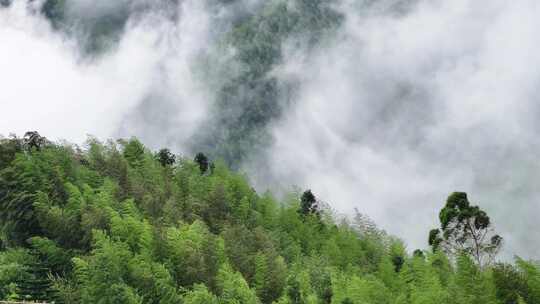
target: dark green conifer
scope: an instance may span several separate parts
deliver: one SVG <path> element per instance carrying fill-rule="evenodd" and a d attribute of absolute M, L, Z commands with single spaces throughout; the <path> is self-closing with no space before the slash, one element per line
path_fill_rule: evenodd
<path fill-rule="evenodd" d="M 31 250 L 30 254 L 31 258 L 24 265 L 26 272 L 24 276 L 17 282 L 17 292 L 18 300 L 23 301 L 52 302 L 56 302 L 56 290 L 54 290 L 52 282 L 49 277 L 50 271 L 36 250 Z"/>
<path fill-rule="evenodd" d="M 306 216 L 312 214 L 319 216 L 319 211 L 316 198 L 314 194 L 313 194 L 311 190 L 306 190 L 301 197 L 301 203 L 300 208 L 298 211 L 302 216 Z"/>
<path fill-rule="evenodd" d="M 195 158 L 194 160 L 199 166 L 201 174 L 202 174 L 206 173 L 210 165 L 207 156 L 202 153 L 198 153 Z"/>
<path fill-rule="evenodd" d="M 165 148 L 159 151 L 156 156 L 157 159 L 163 167 L 165 167 L 173 165 L 176 161 L 176 156 L 172 153 L 171 153 L 169 149 Z"/>

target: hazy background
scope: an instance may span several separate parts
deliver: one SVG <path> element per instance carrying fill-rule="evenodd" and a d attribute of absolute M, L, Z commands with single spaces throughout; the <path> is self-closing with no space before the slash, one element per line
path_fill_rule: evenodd
<path fill-rule="evenodd" d="M 251 138 L 267 137 L 235 165 L 247 174 L 260 190 L 284 191 L 293 185 L 312 189 L 316 195 L 344 214 L 356 207 L 387 231 L 404 239 L 410 249 L 427 247 L 427 232 L 436 225 L 438 213 L 450 191 L 468 191 L 470 200 L 486 209 L 505 240 L 505 258 L 517 254 L 526 258 L 539 258 L 540 244 L 537 226 L 540 204 L 539 136 L 540 34 L 540 4 L 536 1 L 473 0 L 429 1 L 342 0 L 329 2 L 327 7 L 342 17 L 336 27 L 319 36 L 298 29 L 271 42 L 279 45 L 279 60 L 273 61 L 256 77 L 276 84 L 273 101 L 280 110 L 246 138 L 244 146 L 249 147 Z M 225 107 L 218 107 L 230 79 L 242 79 L 247 70 L 237 43 L 227 43 L 228 32 L 254 16 L 267 16 L 268 6 L 285 1 L 181 0 L 144 1 L 140 0 L 108 1 L 67 0 L 62 22 L 54 25 L 38 11 L 44 2 L 19 0 L 0 10 L 0 135 L 36 130 L 48 138 L 83 143 L 88 133 L 101 138 L 137 136 L 151 148 L 171 147 L 174 151 L 190 155 L 198 149 L 220 157 L 219 149 L 212 146 L 214 138 L 227 142 L 229 130 L 220 122 L 243 117 L 247 102 L 260 91 L 237 90 Z M 287 5 L 292 13 L 303 8 L 302 0 L 291 0 Z M 104 21 L 113 22 L 112 30 L 100 28 Z"/>

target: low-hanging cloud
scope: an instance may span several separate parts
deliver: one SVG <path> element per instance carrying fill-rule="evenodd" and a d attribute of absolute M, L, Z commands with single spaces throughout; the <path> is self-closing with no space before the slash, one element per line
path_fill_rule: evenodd
<path fill-rule="evenodd" d="M 207 96 L 206 91 L 191 71 L 193 62 L 206 47 L 210 37 L 209 16 L 203 4 L 197 1 L 185 1 L 177 7 L 179 20 L 172 20 L 157 10 L 127 21 L 125 32 L 109 51 L 96 58 L 85 58 L 76 41 L 66 34 L 52 29 L 50 23 L 25 1 L 16 1 L 8 8 L 0 10 L 0 36 L 3 44 L 0 50 L 0 81 L 3 85 L 0 95 L 2 107 L 0 129 L 4 134 L 11 132 L 21 134 L 28 130 L 35 129 L 52 138 L 69 140 L 80 144 L 88 133 L 100 137 L 141 135 L 154 144 L 164 144 L 168 135 L 173 133 L 177 149 L 188 138 L 205 112 Z M 159 100 L 149 107 L 175 118 L 169 121 L 169 127 L 175 130 L 153 130 L 151 136 L 139 127 L 139 123 L 127 113 L 136 112 L 141 104 L 154 99 Z M 76 11 L 87 1 L 79 1 L 72 9 Z M 97 10 L 91 13 L 103 14 L 102 10 Z M 114 5 L 115 11 L 122 8 Z M 167 104 L 174 99 L 174 105 Z"/>
<path fill-rule="evenodd" d="M 293 185 L 309 188 L 339 211 L 347 214 L 355 207 L 375 220 L 381 227 L 405 240 L 411 249 L 426 247 L 427 231 L 436 225 L 438 211 L 451 191 L 468 191 L 471 200 L 487 210 L 506 241 L 505 255 L 538 258 L 540 243 L 534 232 L 540 200 L 540 188 L 535 184 L 540 178 L 540 165 L 535 152 L 540 148 L 537 93 L 540 73 L 536 67 L 540 60 L 539 18 L 540 4 L 535 1 L 415 0 L 340 0 L 335 8 L 345 16 L 336 33 L 307 52 L 296 34 L 283 43 L 283 59 L 268 76 L 295 89 L 287 94 L 283 116 L 270 124 L 273 142 L 264 154 L 251 155 L 243 167 L 259 188 L 286 189 Z M 223 45 L 222 37 L 237 22 L 252 15 L 268 2 L 260 0 L 176 0 L 68 1 L 62 31 L 56 29 L 38 12 L 40 1 L 15 0 L 10 7 L 0 9 L 0 106 L 0 134 L 17 133 L 35 129 L 47 137 L 81 143 L 89 133 L 100 138 L 137 136 L 152 148 L 167 146 L 178 152 L 191 153 L 192 136 L 206 124 L 218 91 L 227 77 L 235 74 L 234 51 Z M 111 16 L 120 26 L 101 46 L 107 46 L 97 57 L 86 54 L 94 27 L 103 16 Z"/>
<path fill-rule="evenodd" d="M 318 55 L 305 57 L 304 52 L 291 48 L 284 63 L 273 72 L 285 81 L 295 81 L 301 85 L 295 105 L 273 129 L 274 144 L 268 153 L 266 168 L 271 173 L 260 175 L 258 170 L 251 170 L 259 184 L 277 184 L 285 187 L 291 183 L 312 189 L 323 199 L 342 212 L 350 212 L 354 206 L 366 213 L 390 233 L 404 237 L 411 249 L 426 247 L 428 230 L 437 225 L 438 212 L 451 191 L 468 191 L 471 201 L 488 210 L 497 229 L 506 239 L 506 258 L 515 254 L 538 259 L 540 243 L 535 233 L 540 200 L 540 167 L 537 153 L 540 143 L 537 135 L 540 125 L 537 121 L 540 72 L 536 67 L 540 60 L 540 40 L 538 36 L 540 5 L 536 0 L 518 2 L 457 0 L 453 1 L 416 1 L 400 14 L 387 10 L 389 6 L 368 7 L 358 5 L 359 1 L 343 1 L 341 8 L 346 17 L 340 35 L 319 51 Z"/>

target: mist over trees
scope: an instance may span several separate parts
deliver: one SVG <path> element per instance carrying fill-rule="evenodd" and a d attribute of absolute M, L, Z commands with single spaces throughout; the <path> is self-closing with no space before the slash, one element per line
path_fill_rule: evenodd
<path fill-rule="evenodd" d="M 462 72 L 473 74 L 473 88 L 482 84 L 493 65 L 476 57 L 499 58 L 475 43 L 490 40 L 490 36 L 463 37 L 465 49 L 449 47 L 442 59 L 430 53 L 442 53 L 425 46 L 431 43 L 423 22 L 394 27 L 419 1 L 397 0 L 350 1 L 332 0 L 137 0 L 107 1 L 65 0 L 0 0 L 0 10 L 7 10 L 17 2 L 42 27 L 53 33 L 63 47 L 76 49 L 68 64 L 83 81 L 93 80 L 92 92 L 115 84 L 112 80 L 128 83 L 126 91 L 136 91 L 141 78 L 130 79 L 133 58 L 139 56 L 157 61 L 138 71 L 148 72 L 151 85 L 128 97 L 137 99 L 127 107 L 134 112 L 121 117 L 122 127 L 143 130 L 144 137 L 103 141 L 90 137 L 83 146 L 51 141 L 36 131 L 0 138 L 0 300 L 37 301 L 45 300 L 57 303 L 316 304 L 523 304 L 540 304 L 540 264 L 515 256 L 514 261 L 497 259 L 508 240 L 536 240 L 533 228 L 526 231 L 528 237 L 501 232 L 489 200 L 470 203 L 467 194 L 438 179 L 436 174 L 462 179 L 444 163 L 434 171 L 423 170 L 422 163 L 449 160 L 450 167 L 461 160 L 472 171 L 500 172 L 505 169 L 528 182 L 536 162 L 527 145 L 515 144 L 494 157 L 499 160 L 526 151 L 525 159 L 519 157 L 516 170 L 513 163 L 478 162 L 476 156 L 510 142 L 501 135 L 501 142 L 474 145 L 494 128 L 489 116 L 508 105 L 493 100 L 494 108 L 463 120 L 454 120 L 468 102 L 459 86 L 439 95 L 425 88 L 449 89 L 430 79 L 452 83 L 465 78 Z M 356 192 L 358 174 L 370 181 L 385 166 L 414 171 L 418 184 L 388 177 L 383 169 L 383 188 L 395 187 L 422 194 L 429 181 L 449 188 L 447 202 L 426 200 L 424 204 L 443 208 L 432 217 L 439 227 L 426 232 L 425 248 L 410 248 L 399 237 L 408 237 L 407 232 L 391 236 L 364 214 L 367 204 L 381 204 L 367 193 L 371 183 Z M 304 189 L 291 191 L 278 198 L 270 192 L 258 192 L 239 169 L 257 158 L 264 158 L 272 152 L 279 134 L 291 141 L 280 144 L 282 151 L 292 154 L 255 168 L 264 174 L 278 166 L 283 174 L 275 177 L 288 184 L 303 166 L 308 175 Z M 434 31 L 447 43 L 465 31 L 482 29 L 482 17 L 497 12 L 487 6 L 480 16 L 465 14 L 472 24 L 427 10 L 429 19 L 447 20 L 453 30 Z M 183 98 L 191 100 L 180 105 L 203 103 L 188 87 L 174 86 L 193 79 L 204 81 L 204 115 L 186 123 L 176 123 L 177 116 L 195 112 L 175 104 Z M 141 37 L 155 53 L 128 47 L 121 65 L 110 57 L 124 42 L 125 34 L 140 37 L 144 30 L 164 26 L 155 37 Z M 323 189 L 336 197 L 360 200 L 353 216 L 337 215 L 332 204 L 321 201 Z M 495 188 L 500 177 L 469 176 L 496 195 L 535 188 L 532 182 L 519 188 Z M 415 219 L 432 208 L 408 207 L 392 211 L 393 216 Z M 440 138 L 461 138 L 473 147 L 462 156 L 454 144 Z M 129 71 L 109 78 L 91 77 L 96 69 L 105 74 L 117 69 Z M 184 58 L 174 57 L 186 45 L 202 43 Z M 184 44 L 182 26 L 210 29 L 188 34 Z M 434 109 L 440 105 L 457 110 L 443 115 Z M 310 99 L 325 103 L 300 104 L 308 90 Z M 418 67 L 404 64 L 415 57 L 423 58 Z M 358 10 L 351 21 L 343 7 Z M 115 102 L 125 99 L 122 90 L 112 95 Z M 359 160 L 376 163 L 367 172 Z M 321 175 L 335 169 L 332 183 Z M 73 103 L 91 94 L 75 93 Z M 284 124 L 276 134 L 276 125 L 291 120 L 302 123 Z M 400 32 L 420 32 L 420 40 Z M 415 149 L 415 159 L 399 163 Z M 516 128 L 498 124 L 495 132 Z M 493 70 L 517 70 L 507 59 L 512 68 L 496 66 Z M 411 204 L 400 192 L 390 195 Z M 367 12 L 377 11 L 374 18 L 363 20 Z M 512 93 L 495 91 L 510 101 Z M 348 185 L 350 192 L 333 190 L 337 187 Z M 488 33 L 500 40 L 500 30 Z M 508 111 L 503 118 L 523 113 Z M 342 84 L 345 77 L 359 80 Z M 498 87 L 488 80 L 488 90 Z M 372 35 L 360 32 L 371 27 Z M 354 129 L 376 134 L 371 137 Z M 372 64 L 377 59 L 389 65 Z M 455 97 L 464 103 L 450 103 Z M 471 94 L 479 100 L 487 96 Z M 91 107 L 100 108 L 97 99 Z M 325 150 L 334 144 L 341 148 Z"/>
<path fill-rule="evenodd" d="M 202 6 L 219 16 L 220 10 L 233 10 L 233 14 L 222 21 L 224 30 L 219 36 L 208 54 L 201 54 L 201 62 L 213 65 L 210 69 L 230 71 L 208 81 L 219 83 L 206 116 L 189 140 L 190 151 L 205 151 L 209 156 L 222 158 L 233 170 L 239 168 L 242 162 L 259 153 L 271 144 L 270 124 L 278 120 L 290 105 L 283 100 L 290 100 L 295 91 L 295 83 L 281 81 L 271 73 L 283 60 L 283 49 L 286 43 L 293 39 L 299 39 L 300 47 L 310 50 L 328 40 L 342 22 L 343 16 L 333 8 L 335 0 L 312 0 L 272 1 L 258 5 L 256 10 L 242 12 L 241 6 L 249 7 L 247 0 L 202 0 Z M 159 0 L 155 1 L 135 0 L 116 1 L 92 5 L 90 1 L 46 0 L 37 9 L 49 22 L 53 29 L 76 41 L 84 58 L 91 60 L 98 59 L 117 46 L 129 22 L 136 23 L 145 16 L 154 14 L 172 23 L 179 22 L 183 3 L 176 0 Z M 210 78 L 215 72 L 204 72 L 204 65 L 201 72 Z M 234 55 L 228 56 L 228 50 L 234 50 Z"/>
<path fill-rule="evenodd" d="M 0 9 L 1 38 L 5 43 L 1 51 L 2 83 L 11 83 L 0 94 L 6 111 L 26 115 L 7 115 L 0 122 L 2 132 L 23 134 L 29 128 L 38 129 L 52 138 L 81 143 L 88 132 L 101 138 L 137 136 L 155 151 L 167 145 L 171 150 L 193 156 L 202 151 L 211 159 L 223 158 L 229 167 L 247 172 L 256 188 L 286 190 L 292 183 L 313 189 L 321 199 L 333 199 L 337 210 L 351 210 L 359 198 L 369 196 L 374 203 L 365 209 L 384 227 L 394 233 L 406 230 L 407 240 L 417 247 L 425 240 L 424 228 L 433 226 L 426 203 L 438 200 L 454 189 L 467 189 L 498 224 L 501 236 L 518 229 L 520 236 L 505 239 L 517 252 L 501 252 L 508 258 L 518 252 L 533 258 L 540 246 L 527 241 L 527 232 L 536 222 L 529 208 L 538 208 L 539 194 L 534 184 L 540 171 L 529 151 L 537 147 L 536 92 L 537 73 L 521 53 L 540 54 L 538 42 L 512 32 L 538 29 L 538 8 L 533 0 L 518 5 L 505 1 L 484 1 L 333 0 L 313 1 L 287 0 L 121 0 L 117 1 L 59 0 L 4 0 Z M 418 220 L 407 216 L 405 208 L 391 209 L 402 201 L 416 205 L 423 229 L 415 229 Z M 508 213 L 521 220 L 517 227 L 501 220 Z M 506 81 L 495 76 L 499 70 L 509 71 Z M 469 143 L 469 149 L 458 149 L 459 142 Z M 69 122 L 70 128 L 59 125 L 57 121 Z M 497 174 L 502 170 L 511 176 Z"/>
<path fill-rule="evenodd" d="M 22 138 L 14 137 L 0 138 L 0 241 L 0 300 L 48 300 L 57 303 L 296 303 L 456 303 L 531 304 L 540 303 L 540 265 L 516 257 L 516 263 L 487 263 L 480 259 L 470 240 L 492 225 L 487 214 L 469 203 L 465 193 L 452 193 L 440 214 L 444 239 L 429 238 L 434 250 L 416 250 L 411 256 L 401 240 L 384 232 L 358 210 L 354 218 L 342 218 L 318 201 L 313 191 L 292 192 L 279 202 L 269 193 L 260 194 L 254 191 L 242 175 L 229 170 L 223 162 L 209 159 L 201 153 L 194 158 L 178 156 L 165 149 L 153 152 L 136 139 L 101 142 L 91 137 L 83 147 L 49 142 L 35 131 Z M 447 251 L 442 248 L 458 245 L 458 249 Z M 38 139 L 41 145 L 28 144 Z M 478 249 L 491 252 L 489 246 Z"/>

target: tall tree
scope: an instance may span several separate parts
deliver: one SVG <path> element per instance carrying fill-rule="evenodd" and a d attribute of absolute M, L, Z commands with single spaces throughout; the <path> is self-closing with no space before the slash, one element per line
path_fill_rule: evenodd
<path fill-rule="evenodd" d="M 0 170 L 4 168 L 10 164 L 14 160 L 17 153 L 22 152 L 23 148 L 23 141 L 15 136 L 13 135 L 8 138 L 4 138 L 0 135 Z"/>
<path fill-rule="evenodd" d="M 224 264 L 217 275 L 217 283 L 220 293 L 221 303 L 226 304 L 235 304 L 239 303 L 246 304 L 259 304 L 260 302 L 258 299 L 254 290 L 249 288 L 249 286 L 240 273 L 236 272 L 228 265 Z"/>
<path fill-rule="evenodd" d="M 34 203 L 36 198 L 32 183 L 33 176 L 27 172 L 19 170 L 17 168 L 9 167 L 0 171 L 0 207 L 2 211 L 0 214 L 1 233 L 7 237 L 6 243 L 13 243 L 19 245 L 26 245 L 25 240 L 34 235 L 39 235 L 42 231 L 35 213 Z"/>
<path fill-rule="evenodd" d="M 30 150 L 32 149 L 41 150 L 42 146 L 47 142 L 45 137 L 40 136 L 40 134 L 36 131 L 30 131 L 26 132 L 23 138 L 24 143 L 26 147 Z"/>
<path fill-rule="evenodd" d="M 202 174 L 206 173 L 209 167 L 209 161 L 207 157 L 207 156 L 202 153 L 198 153 L 195 158 L 194 160 L 199 166 L 201 174 Z"/>
<path fill-rule="evenodd" d="M 319 216 L 320 212 L 318 207 L 317 200 L 315 196 L 312 192 L 311 190 L 307 190 L 302 194 L 301 198 L 300 207 L 298 211 L 301 215 L 305 216 L 313 214 Z"/>
<path fill-rule="evenodd" d="M 434 229 L 430 231 L 429 238 L 429 243 L 432 247 L 434 251 L 441 249 L 450 255 L 455 256 L 464 253 L 470 255 L 478 266 L 482 267 L 491 264 L 502 246 L 502 239 L 499 235 L 495 234 L 489 217 L 486 212 L 482 210 L 477 206 L 472 206 L 469 201 L 465 192 L 454 192 L 448 198 L 445 206 L 440 212 L 439 217 L 441 225 L 440 229 Z"/>
<path fill-rule="evenodd" d="M 49 269 L 42 260 L 40 255 L 35 249 L 30 250 L 31 255 L 31 259 L 25 263 L 24 267 L 26 268 L 26 274 L 17 284 L 18 289 L 17 291 L 18 299 L 22 301 L 30 301 L 47 302 L 55 300 L 56 296 L 56 290 L 53 289 L 52 282 L 49 278 Z"/>
<path fill-rule="evenodd" d="M 156 157 L 160 164 L 164 167 L 170 166 L 174 164 L 176 160 L 176 156 L 172 153 L 171 153 L 169 149 L 165 148 L 163 149 L 162 149 L 157 153 Z"/>
<path fill-rule="evenodd" d="M 138 167 L 143 163 L 144 157 L 145 149 L 141 142 L 134 138 L 133 138 L 128 141 L 120 141 L 120 143 L 124 145 L 124 149 L 123 153 L 124 157 L 132 167 Z"/>

